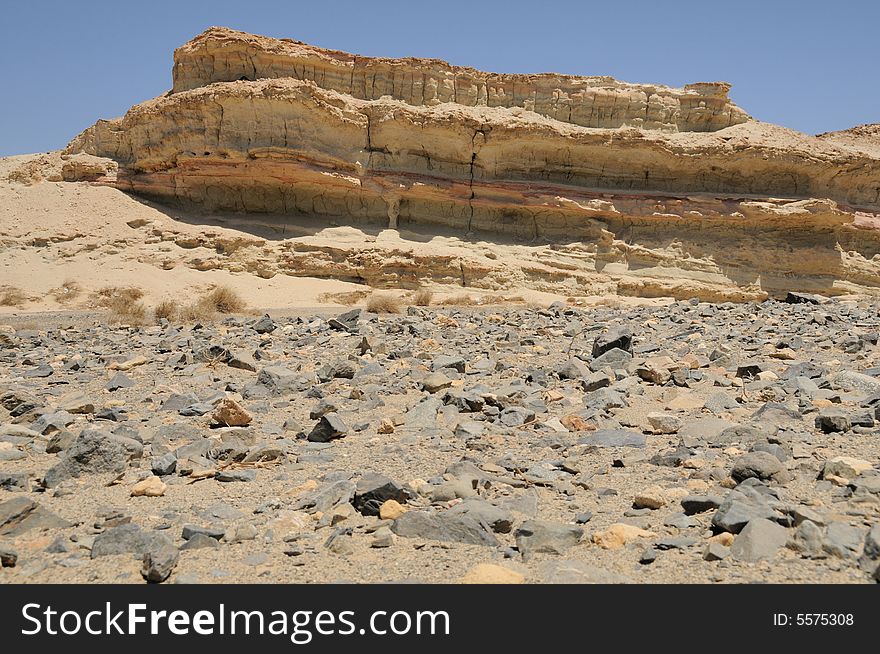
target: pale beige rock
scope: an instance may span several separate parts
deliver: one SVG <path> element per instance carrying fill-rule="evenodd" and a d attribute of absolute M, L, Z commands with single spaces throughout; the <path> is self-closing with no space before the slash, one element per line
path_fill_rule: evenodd
<path fill-rule="evenodd" d="M 133 497 L 143 496 L 150 497 L 156 497 L 163 496 L 167 490 L 167 486 L 158 476 L 150 476 L 135 484 L 131 489 L 130 495 Z"/>
<path fill-rule="evenodd" d="M 460 583 L 465 584 L 521 584 L 525 582 L 525 577 L 520 573 L 496 564 L 481 563 L 473 567 L 461 578 Z"/>
<path fill-rule="evenodd" d="M 827 479 L 832 476 L 848 479 L 852 479 L 874 468 L 873 464 L 869 461 L 847 456 L 837 456 L 825 462 L 823 469 L 823 477 Z"/>
<path fill-rule="evenodd" d="M 211 418 L 214 422 L 231 427 L 248 426 L 252 421 L 254 417 L 237 402 L 230 398 L 223 398 L 216 406 L 211 414 Z"/>
<path fill-rule="evenodd" d="M 379 512 L 379 517 L 383 520 L 395 520 L 408 510 L 408 509 L 395 500 L 389 499 L 384 502 L 380 507 Z"/>
<path fill-rule="evenodd" d="M 122 362 L 113 362 L 107 366 L 107 370 L 118 371 L 127 371 L 139 366 L 146 364 L 149 360 L 144 356 L 140 355 Z"/>
<path fill-rule="evenodd" d="M 713 543 L 717 543 L 727 547 L 730 547 L 733 543 L 735 539 L 734 534 L 727 532 L 723 532 L 709 538 L 708 541 Z"/>
<path fill-rule="evenodd" d="M 377 434 L 390 434 L 394 432 L 395 428 L 394 424 L 391 420 L 387 419 L 382 419 L 381 423 L 377 429 Z"/>
<path fill-rule="evenodd" d="M 646 508 L 654 510 L 659 509 L 666 505 L 667 501 L 666 496 L 666 492 L 658 486 L 650 486 L 639 491 L 635 496 L 633 502 L 633 507 L 637 509 L 642 508 Z"/>
<path fill-rule="evenodd" d="M 595 533 L 592 538 L 593 542 L 600 547 L 604 549 L 619 549 L 634 540 L 654 537 L 655 533 L 630 525 L 622 523 L 615 523 L 606 530 Z"/>

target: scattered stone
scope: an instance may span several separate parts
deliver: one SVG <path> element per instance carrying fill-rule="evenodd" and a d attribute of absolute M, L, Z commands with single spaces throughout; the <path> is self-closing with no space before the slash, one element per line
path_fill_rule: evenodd
<path fill-rule="evenodd" d="M 785 545 L 788 539 L 788 530 L 776 523 L 764 518 L 756 518 L 749 521 L 736 537 L 730 551 L 731 557 L 739 561 L 752 562 L 773 558 L 778 550 Z"/>
<path fill-rule="evenodd" d="M 307 441 L 323 443 L 333 440 L 345 437 L 348 431 L 348 427 L 339 415 L 334 412 L 323 415 L 307 437 Z"/>
<path fill-rule="evenodd" d="M 58 529 L 70 527 L 70 523 L 50 512 L 28 497 L 19 496 L 0 503 L 0 536 L 17 536 L 34 529 Z"/>
<path fill-rule="evenodd" d="M 844 456 L 839 456 L 826 461 L 823 467 L 823 478 L 827 478 L 831 475 L 850 480 L 855 478 L 864 473 L 873 469 L 873 465 L 868 461 L 852 457 Z"/>
<path fill-rule="evenodd" d="M 681 420 L 675 416 L 668 414 L 652 412 L 647 414 L 647 418 L 655 433 L 660 434 L 672 434 L 678 432 L 682 425 Z"/>
<path fill-rule="evenodd" d="M 243 427 L 249 425 L 254 417 L 237 402 L 230 398 L 225 398 L 218 403 L 211 415 L 211 419 L 216 423 L 230 427 Z"/>
<path fill-rule="evenodd" d="M 389 500 L 393 500 L 397 503 L 405 503 L 408 498 L 408 494 L 403 487 L 387 477 L 373 473 L 369 473 L 358 479 L 353 503 L 356 509 L 364 515 L 375 516 L 380 515 L 380 508 Z"/>
<path fill-rule="evenodd" d="M 655 533 L 624 523 L 615 523 L 605 530 L 593 534 L 592 539 L 593 543 L 604 549 L 618 549 L 623 547 L 630 542 L 639 539 L 655 537 Z"/>
<path fill-rule="evenodd" d="M 465 515 L 451 515 L 426 511 L 408 511 L 395 520 L 391 528 L 393 532 L 399 536 L 407 538 L 420 538 L 445 542 L 461 543 L 496 547 L 499 543 L 492 534 L 475 520 Z"/>
<path fill-rule="evenodd" d="M 527 520 L 514 533 L 518 551 L 526 558 L 536 553 L 563 554 L 566 550 L 580 542 L 583 535 L 583 529 L 574 525 L 569 525 L 540 520 Z"/>
<path fill-rule="evenodd" d="M 47 471 L 43 483 L 48 488 L 53 488 L 64 480 L 79 477 L 83 475 L 105 473 L 120 473 L 126 469 L 129 458 L 129 450 L 126 446 L 131 439 L 86 428 L 76 439 L 71 447 L 65 452 L 61 461 Z"/>
<path fill-rule="evenodd" d="M 815 419 L 815 427 L 825 433 L 845 432 L 851 428 L 851 423 L 849 417 L 844 411 L 834 408 L 826 408 L 821 410 Z"/>
<path fill-rule="evenodd" d="M 382 504 L 379 508 L 379 517 L 383 520 L 395 520 L 408 510 L 397 501 L 393 499 L 388 499 L 382 503 Z"/>
<path fill-rule="evenodd" d="M 130 495 L 133 497 L 143 496 L 150 497 L 159 497 L 165 494 L 167 486 L 158 476 L 150 476 L 137 483 L 132 487 Z"/>
<path fill-rule="evenodd" d="M 156 544 L 148 549 L 143 556 L 143 564 L 141 573 L 145 580 L 150 583 L 160 583 L 164 581 L 168 578 L 178 562 L 179 557 L 179 553 L 178 549 L 168 542 L 155 543 Z"/>

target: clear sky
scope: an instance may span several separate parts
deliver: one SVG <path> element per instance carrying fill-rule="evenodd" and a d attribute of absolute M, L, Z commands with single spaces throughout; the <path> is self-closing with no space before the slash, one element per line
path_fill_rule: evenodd
<path fill-rule="evenodd" d="M 3 67 L 0 100 L 0 156 L 57 149 L 97 119 L 120 116 L 132 105 L 170 89 L 173 49 L 212 24 L 368 55 L 432 57 L 495 72 L 557 72 L 580 75 L 610 75 L 625 81 L 681 85 L 691 82 L 723 80 L 733 83 L 732 98 L 754 117 L 813 134 L 880 120 L 880 4 L 877 0 L 727 0 L 718 0 L 489 1 L 275 0 L 145 0 L 108 3 L 71 0 L 4 0 L 0 8 L 0 61 Z"/>

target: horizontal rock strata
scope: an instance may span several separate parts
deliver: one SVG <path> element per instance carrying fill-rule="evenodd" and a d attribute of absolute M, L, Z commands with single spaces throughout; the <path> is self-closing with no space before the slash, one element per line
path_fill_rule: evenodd
<path fill-rule="evenodd" d="M 367 58 L 213 27 L 175 52 L 174 89 L 170 93 L 132 108 L 122 119 L 98 122 L 70 144 L 68 153 L 84 152 L 118 161 L 119 174 L 103 179 L 123 190 L 197 211 L 281 214 L 348 224 L 411 229 L 450 229 L 461 235 L 482 234 L 553 243 L 581 243 L 594 254 L 596 270 L 610 264 L 634 269 L 673 256 L 713 261 L 736 288 L 754 288 L 745 297 L 760 297 L 798 287 L 839 294 L 846 287 L 870 291 L 877 287 L 875 215 L 880 207 L 880 156 L 841 137 L 814 138 L 753 120 L 726 99 L 727 85 L 694 85 L 681 89 L 629 85 L 605 78 L 579 78 L 554 75 L 493 75 L 432 60 Z M 634 295 L 669 295 L 671 285 L 654 277 L 617 290 Z"/>

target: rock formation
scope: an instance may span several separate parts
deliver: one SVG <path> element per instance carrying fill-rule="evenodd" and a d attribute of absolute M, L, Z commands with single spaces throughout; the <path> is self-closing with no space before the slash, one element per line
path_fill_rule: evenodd
<path fill-rule="evenodd" d="M 842 133 L 812 137 L 754 120 L 727 98 L 727 83 L 690 84 L 683 89 L 622 83 L 607 77 L 491 74 L 434 60 L 369 58 L 213 27 L 175 51 L 173 90 L 133 108 L 121 119 L 99 122 L 72 141 L 66 154 L 84 153 L 113 160 L 120 166 L 98 180 L 138 195 L 205 213 L 281 214 L 346 224 L 416 230 L 451 230 L 463 237 L 510 238 L 579 249 L 572 263 L 555 274 L 561 279 L 584 277 L 586 287 L 600 274 L 607 278 L 602 290 L 631 295 L 701 296 L 705 299 L 758 299 L 796 288 L 833 294 L 878 291 L 880 267 L 872 258 L 880 252 L 876 212 L 880 211 L 880 153 L 867 134 Z M 277 272 L 310 274 L 306 269 L 280 264 Z M 462 282 L 479 286 L 479 275 L 461 274 Z"/>

